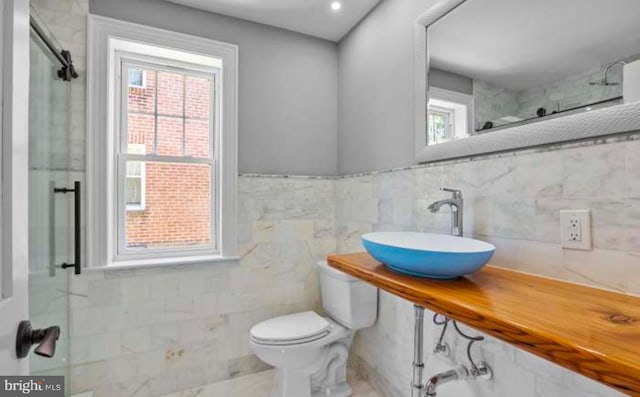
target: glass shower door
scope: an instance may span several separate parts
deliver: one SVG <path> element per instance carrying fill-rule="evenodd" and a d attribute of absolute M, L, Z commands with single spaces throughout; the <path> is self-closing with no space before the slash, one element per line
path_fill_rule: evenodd
<path fill-rule="evenodd" d="M 37 34 L 32 34 L 30 45 L 30 76 L 29 99 L 30 104 L 29 147 L 29 250 L 30 257 L 29 298 L 30 320 L 34 328 L 45 328 L 56 324 L 62 329 L 53 358 L 45 358 L 32 353 L 30 357 L 31 373 L 46 375 L 64 375 L 68 390 L 70 357 L 69 340 L 69 280 L 74 270 L 60 268 L 60 264 L 73 261 L 74 244 L 73 237 L 73 194 L 58 194 L 53 189 L 70 187 L 70 164 L 69 147 L 71 84 L 58 78 L 59 62 Z"/>

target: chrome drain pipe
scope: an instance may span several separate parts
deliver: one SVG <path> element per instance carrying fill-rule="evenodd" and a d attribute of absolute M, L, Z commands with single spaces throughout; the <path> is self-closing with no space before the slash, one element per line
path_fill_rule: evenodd
<path fill-rule="evenodd" d="M 414 349 L 413 372 L 413 376 L 411 388 L 412 389 L 411 394 L 412 397 L 424 397 L 424 384 L 423 379 L 424 373 L 423 350 L 424 308 L 414 304 L 414 319 L 415 323 L 414 328 Z"/>
<path fill-rule="evenodd" d="M 426 385 L 425 392 L 425 397 L 437 397 L 437 388 L 442 385 L 448 383 L 455 381 L 463 380 L 468 377 L 468 370 L 464 366 L 460 366 L 459 368 L 440 373 L 430 378 Z"/>

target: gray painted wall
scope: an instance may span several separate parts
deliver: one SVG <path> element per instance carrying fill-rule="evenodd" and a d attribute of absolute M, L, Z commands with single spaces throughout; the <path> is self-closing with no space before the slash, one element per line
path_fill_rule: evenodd
<path fill-rule="evenodd" d="M 469 95 L 473 95 L 473 79 L 462 75 L 433 68 L 428 71 L 428 81 L 430 86 L 457 92 Z"/>
<path fill-rule="evenodd" d="M 411 165 L 414 158 L 414 21 L 436 0 L 384 0 L 354 29 L 339 44 L 339 121 L 338 166 L 339 173 L 350 173 Z"/>
<path fill-rule="evenodd" d="M 198 10 L 159 0 L 90 0 L 90 12 L 95 14 L 232 43 L 239 45 L 239 171 L 245 173 L 300 174 L 313 175 L 335 175 L 337 171 L 337 136 L 338 132 L 337 111 L 337 47 L 335 43 L 280 29 Z"/>

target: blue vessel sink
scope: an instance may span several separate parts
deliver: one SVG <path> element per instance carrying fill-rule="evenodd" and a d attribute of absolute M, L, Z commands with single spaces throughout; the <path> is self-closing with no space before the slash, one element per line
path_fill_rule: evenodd
<path fill-rule="evenodd" d="M 443 279 L 450 279 L 475 272 L 488 263 L 495 250 L 495 246 L 485 242 L 473 239 L 440 234 L 409 232 L 378 232 L 361 235 L 362 243 L 369 254 L 392 270 L 413 276 Z"/>

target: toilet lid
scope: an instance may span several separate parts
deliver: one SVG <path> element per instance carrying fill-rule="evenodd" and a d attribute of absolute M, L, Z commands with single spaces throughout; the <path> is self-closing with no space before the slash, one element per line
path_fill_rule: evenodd
<path fill-rule="evenodd" d="M 252 327 L 250 332 L 252 337 L 257 340 L 277 342 L 280 341 L 293 341 L 310 339 L 322 334 L 326 334 L 330 324 L 327 320 L 312 311 L 308 311 L 274 318 L 262 322 Z"/>

